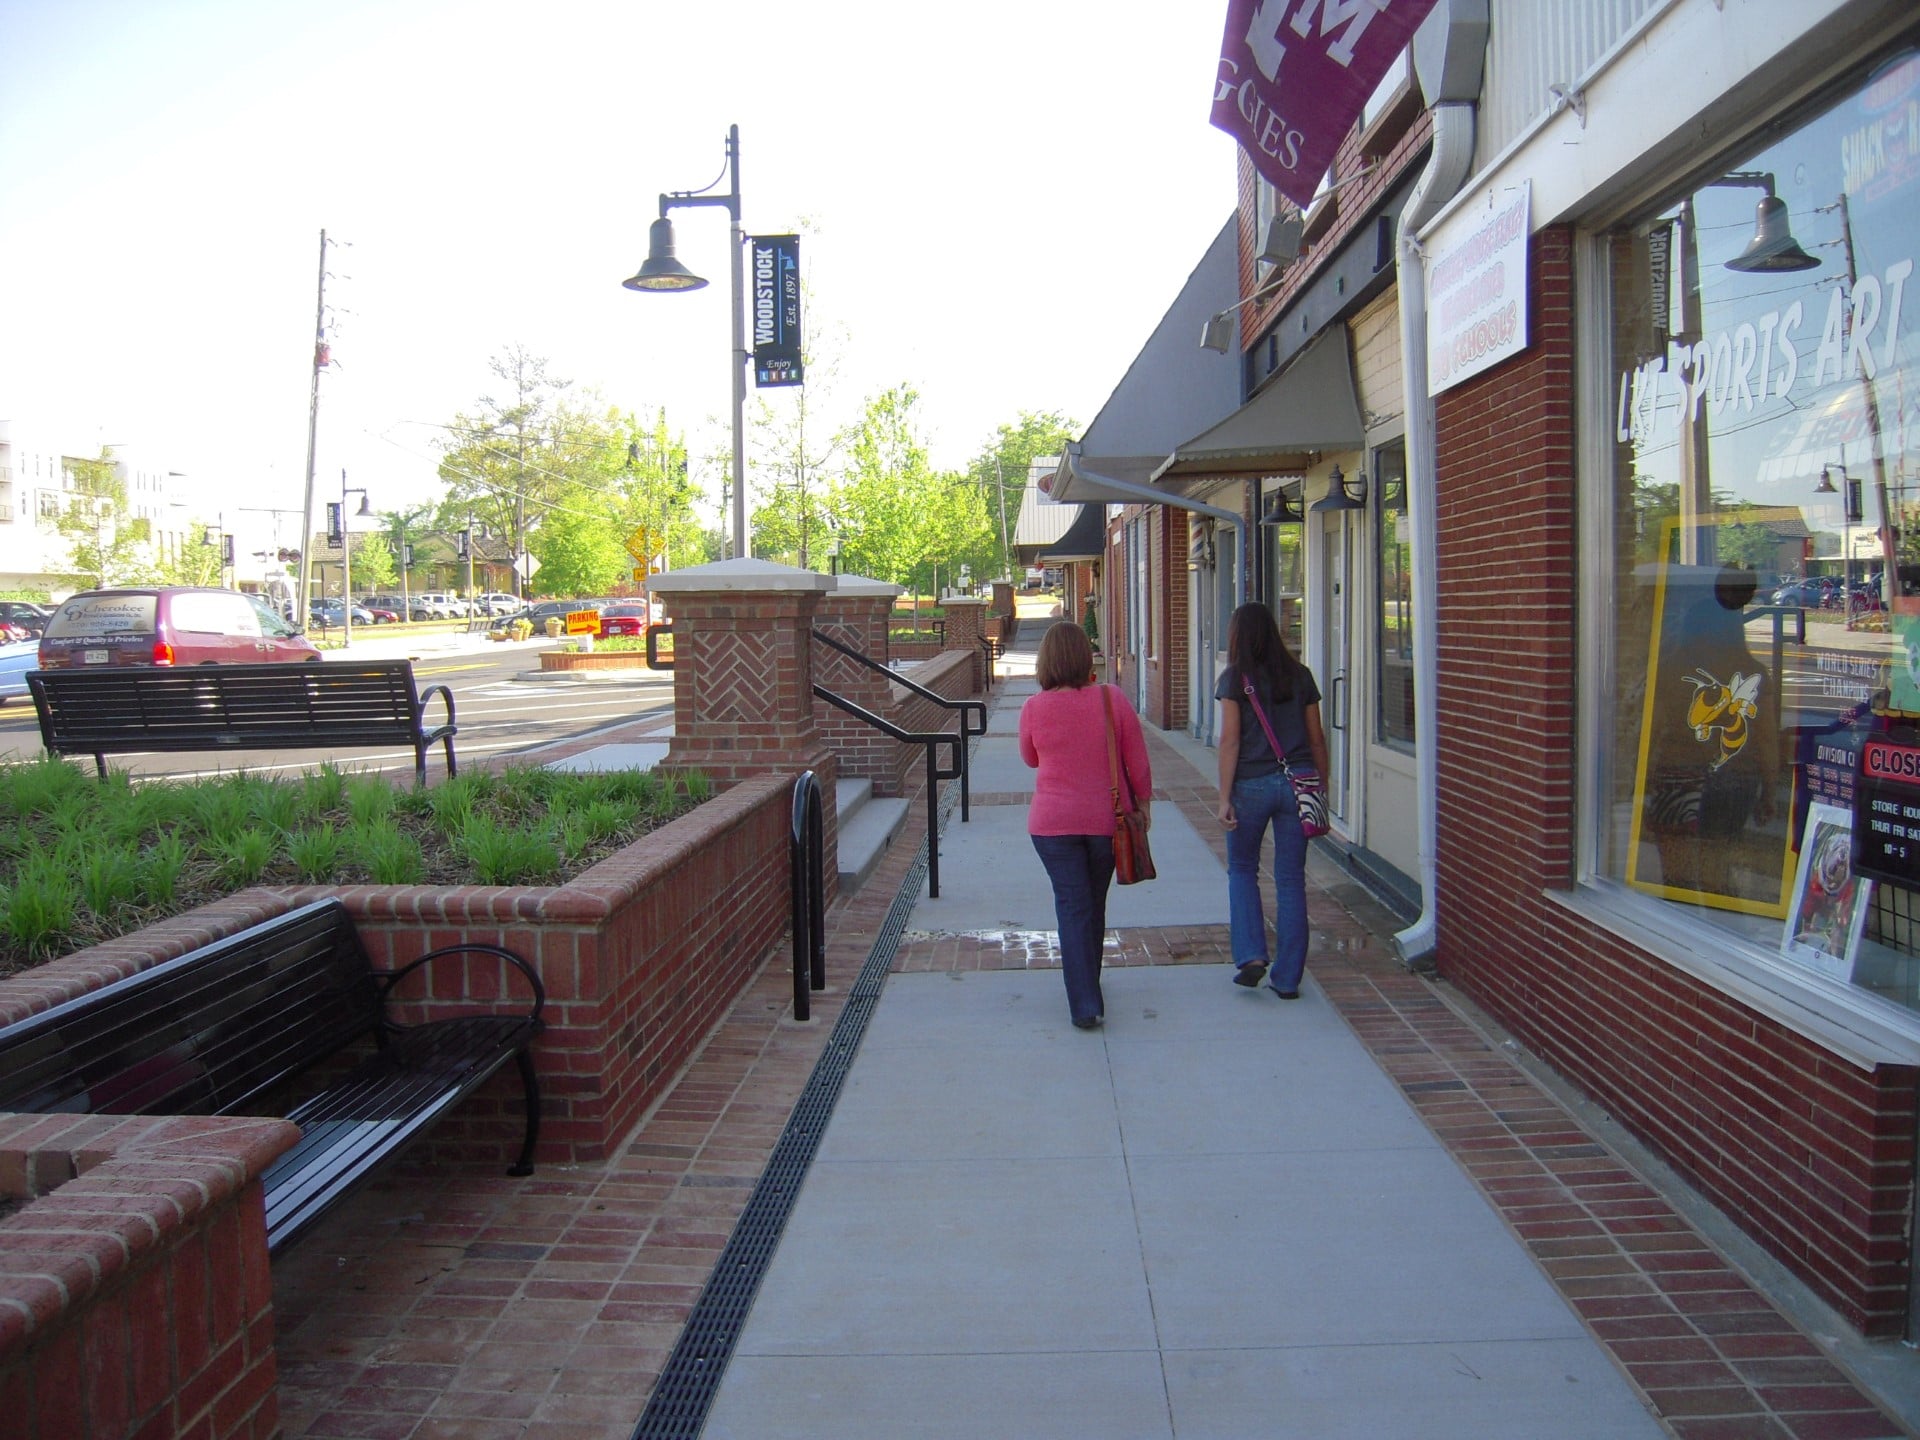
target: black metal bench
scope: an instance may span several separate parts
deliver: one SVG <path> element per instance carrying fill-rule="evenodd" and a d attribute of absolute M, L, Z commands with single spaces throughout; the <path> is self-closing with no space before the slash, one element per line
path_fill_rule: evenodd
<path fill-rule="evenodd" d="M 262 750 L 406 744 L 414 750 L 416 782 L 424 784 L 427 752 L 435 742 L 443 744 L 448 775 L 455 774 L 455 705 L 449 688 L 440 684 L 418 691 L 410 660 L 39 670 L 27 675 L 47 751 L 58 754 L 93 754 L 100 775 L 106 775 L 106 754 L 227 750 Z M 428 730 L 423 707 L 438 694 L 445 706 L 445 723 Z"/>
<path fill-rule="evenodd" d="M 341 902 L 323 899 L 0 1029 L 0 1110 L 30 1113 L 226 1115 L 281 1113 L 274 1098 L 302 1074 L 369 1038 L 374 1049 L 325 1079 L 322 1091 L 284 1113 L 302 1129 L 302 1139 L 264 1173 L 269 1251 L 278 1252 L 511 1060 L 517 1061 L 527 1105 L 524 1141 L 511 1175 L 530 1175 L 538 1131 L 539 1093 L 529 1047 L 543 1027 L 544 987 L 526 961 L 499 946 L 471 943 L 437 949 L 391 972 L 374 969 Z M 475 1013 L 408 1026 L 394 1023 L 386 1013 L 388 996 L 406 977 L 442 958 L 469 965 L 479 956 L 498 959 L 501 993 L 516 970 L 531 992 L 531 1009 L 525 1014 Z"/>

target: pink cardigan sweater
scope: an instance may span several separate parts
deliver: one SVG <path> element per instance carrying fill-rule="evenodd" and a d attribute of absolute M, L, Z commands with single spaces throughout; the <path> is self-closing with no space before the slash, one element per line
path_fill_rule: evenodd
<path fill-rule="evenodd" d="M 1023 761 L 1039 771 L 1027 826 L 1031 835 L 1111 835 L 1114 829 L 1110 773 L 1103 714 L 1103 692 L 1111 693 L 1119 759 L 1136 808 L 1150 797 L 1153 782 L 1140 722 L 1121 691 L 1109 686 L 1089 685 L 1076 689 L 1063 687 L 1039 693 L 1026 701 L 1019 715 L 1019 743 Z"/>

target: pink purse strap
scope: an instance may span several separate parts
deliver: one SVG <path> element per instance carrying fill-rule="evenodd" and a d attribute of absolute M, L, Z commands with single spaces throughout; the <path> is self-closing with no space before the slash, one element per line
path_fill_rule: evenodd
<path fill-rule="evenodd" d="M 1249 701 L 1281 769 L 1292 783 L 1296 778 L 1279 744 L 1252 682 L 1243 675 L 1242 680 L 1242 689 Z"/>

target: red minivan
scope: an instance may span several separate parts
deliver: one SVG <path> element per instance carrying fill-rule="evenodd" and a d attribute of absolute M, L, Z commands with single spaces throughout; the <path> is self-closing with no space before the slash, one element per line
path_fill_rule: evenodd
<path fill-rule="evenodd" d="M 94 666 L 156 666 L 320 660 L 320 651 L 263 602 L 236 591 L 215 588 L 161 587 L 94 590 L 78 594 L 56 606 L 39 643 L 38 660 L 42 669 Z"/>

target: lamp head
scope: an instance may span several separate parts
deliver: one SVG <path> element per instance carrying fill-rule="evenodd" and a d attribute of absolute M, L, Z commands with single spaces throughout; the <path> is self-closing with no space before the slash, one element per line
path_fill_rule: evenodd
<path fill-rule="evenodd" d="M 1257 257 L 1258 261 L 1286 265 L 1298 256 L 1303 239 L 1304 221 L 1297 213 L 1274 217 L 1269 223 L 1262 248 Z"/>
<path fill-rule="evenodd" d="M 1821 469 L 1820 482 L 1815 488 L 1814 494 L 1832 494 L 1837 493 L 1837 489 L 1832 480 L 1830 465 L 1823 465 Z"/>
<path fill-rule="evenodd" d="M 1335 464 L 1330 476 L 1330 487 L 1327 495 L 1307 508 L 1309 513 L 1320 513 L 1364 510 L 1366 502 L 1366 478 L 1364 473 L 1357 475 L 1352 482 L 1347 481 L 1339 466 Z"/>
<path fill-rule="evenodd" d="M 663 216 L 651 223 L 648 256 L 635 275 L 622 282 L 623 287 L 638 291 L 678 291 L 702 288 L 709 282 L 689 271 L 676 259 L 674 235 L 671 218 Z"/>
<path fill-rule="evenodd" d="M 360 504 L 356 512 L 356 518 L 372 518 L 374 513 L 371 508 L 370 497 L 363 492 Z"/>
<path fill-rule="evenodd" d="M 1261 518 L 1259 523 L 1264 526 L 1273 526 L 1283 524 L 1303 524 L 1305 520 L 1305 511 L 1297 497 L 1282 489 L 1275 494 L 1273 505 Z"/>
<path fill-rule="evenodd" d="M 1741 273 L 1771 273 L 1803 271 L 1818 267 L 1821 262 L 1802 248 L 1791 233 L 1786 203 L 1770 192 L 1761 198 L 1756 208 L 1756 231 L 1739 256 L 1725 262 L 1725 268 Z"/>
<path fill-rule="evenodd" d="M 1216 313 L 1205 322 L 1201 345 L 1205 349 L 1224 354 L 1229 350 L 1232 340 L 1234 325 L 1234 318 L 1231 311 Z"/>

